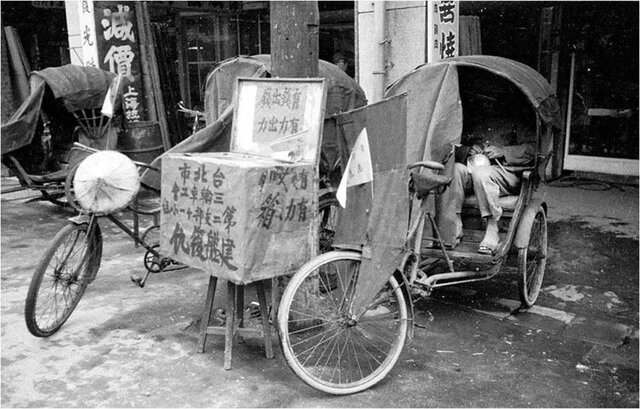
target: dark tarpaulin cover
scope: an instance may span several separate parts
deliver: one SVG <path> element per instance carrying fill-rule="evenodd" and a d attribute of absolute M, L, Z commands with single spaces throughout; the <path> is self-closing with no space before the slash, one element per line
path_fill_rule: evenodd
<path fill-rule="evenodd" d="M 43 79 L 51 89 L 55 99 L 61 98 L 64 105 L 68 112 L 74 112 L 81 109 L 101 108 L 107 92 L 112 82 L 116 75 L 114 73 L 93 67 L 88 67 L 69 64 L 64 66 L 47 68 L 39 71 L 35 71 L 31 74 L 30 81 L 34 81 L 36 76 Z"/>
<path fill-rule="evenodd" d="M 402 253 L 406 232 L 409 208 L 408 203 L 408 173 L 406 169 L 405 148 L 407 101 L 406 95 L 402 94 L 337 116 L 338 130 L 352 147 L 363 128 L 367 130 L 373 166 L 373 182 L 347 188 L 347 207 L 340 212 L 334 242 L 336 246 L 342 245 L 361 247 L 363 255 L 359 276 L 364 279 L 359 280 L 354 302 L 354 313 L 359 314 L 398 267 Z"/>
<path fill-rule="evenodd" d="M 238 77 L 254 77 L 258 78 L 271 77 L 271 55 L 235 56 L 216 65 L 207 77 L 205 92 L 205 115 L 207 127 L 186 139 L 154 160 L 151 165 L 161 170 L 161 161 L 165 154 L 174 153 L 216 152 L 229 151 L 231 131 L 231 124 L 233 117 L 233 100 Z M 325 78 L 327 93 L 325 109 L 325 120 L 323 129 L 321 169 L 324 161 L 332 163 L 341 158 L 349 157 L 344 141 L 336 136 L 334 114 L 365 106 L 367 102 L 365 94 L 355 81 L 333 64 L 319 60 L 319 77 Z M 160 189 L 160 175 L 152 171 L 147 171 L 143 176 L 142 182 L 156 189 Z"/>
<path fill-rule="evenodd" d="M 5 154 L 30 144 L 34 136 L 45 94 L 45 84 L 51 89 L 54 99 L 59 99 L 67 111 L 71 113 L 81 109 L 101 108 L 108 89 L 115 74 L 97 68 L 72 65 L 66 65 L 59 67 L 52 67 L 39 71 L 32 72 L 29 79 L 31 93 L 16 112 L 0 130 L 2 151 L 0 153 Z"/>
<path fill-rule="evenodd" d="M 271 77 L 271 55 L 265 54 L 252 56 L 239 56 L 224 61 L 217 65 L 207 76 L 205 95 L 205 107 L 207 124 L 214 122 L 233 101 L 237 77 Z M 347 111 L 366 105 L 367 101 L 364 91 L 355 81 L 335 65 L 323 60 L 319 60 L 318 74 L 320 78 L 324 78 L 327 89 L 327 96 L 325 110 L 325 118 L 330 117 L 334 114 Z"/>
<path fill-rule="evenodd" d="M 462 130 L 462 110 L 457 70 L 458 66 L 474 67 L 491 72 L 508 80 L 520 89 L 534 107 L 543 123 L 559 128 L 562 122 L 560 106 L 553 90 L 543 76 L 527 65 L 502 57 L 479 55 L 472 55 L 453 58 L 433 63 L 423 64 L 399 79 L 388 87 L 385 95 L 390 96 L 408 92 L 407 143 L 407 161 L 432 160 L 441 161 L 449 154 L 452 144 L 459 143 Z"/>

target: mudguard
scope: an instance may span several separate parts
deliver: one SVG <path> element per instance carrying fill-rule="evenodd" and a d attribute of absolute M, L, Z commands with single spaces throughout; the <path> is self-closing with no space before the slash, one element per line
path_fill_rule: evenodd
<path fill-rule="evenodd" d="M 519 249 L 527 247 L 529 242 L 531 228 L 536 214 L 541 207 L 546 216 L 547 212 L 547 205 L 542 198 L 533 198 L 527 205 L 521 217 L 513 244 L 515 248 Z"/>
<path fill-rule="evenodd" d="M 414 332 L 414 317 L 413 304 L 409 288 L 409 283 L 406 277 L 400 270 L 396 270 L 393 275 L 397 282 L 401 284 L 401 290 L 406 299 L 408 315 L 409 323 L 408 331 L 407 334 L 410 341 L 413 338 Z"/>

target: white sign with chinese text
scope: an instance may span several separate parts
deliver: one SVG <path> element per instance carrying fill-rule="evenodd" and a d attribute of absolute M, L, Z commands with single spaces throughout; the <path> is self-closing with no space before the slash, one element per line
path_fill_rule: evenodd
<path fill-rule="evenodd" d="M 265 156 L 288 162 L 316 163 L 318 159 L 323 122 L 326 93 L 323 79 L 270 79 L 238 78 L 230 151 Z"/>
<path fill-rule="evenodd" d="M 96 30 L 94 18 L 94 10 L 93 1 L 89 0 L 83 0 L 75 2 L 75 4 L 78 8 L 78 14 L 80 26 L 81 47 L 82 53 L 81 57 L 82 63 L 85 66 L 99 67 L 98 54 L 98 49 L 96 35 Z"/>
<path fill-rule="evenodd" d="M 447 1 L 431 0 L 427 2 L 428 9 L 427 18 L 427 62 L 433 62 L 459 56 L 459 1 Z"/>

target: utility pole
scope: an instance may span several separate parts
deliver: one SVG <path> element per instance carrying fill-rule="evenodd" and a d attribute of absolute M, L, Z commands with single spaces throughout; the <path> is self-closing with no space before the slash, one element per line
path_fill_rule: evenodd
<path fill-rule="evenodd" d="M 318 77 L 319 51 L 319 13 L 317 1 L 270 1 L 271 36 L 271 73 L 273 77 L 288 78 L 307 78 Z M 277 295 L 289 280 L 287 276 L 272 282 L 274 288 L 278 287 L 278 291 L 272 291 L 272 304 L 276 306 L 280 299 Z M 296 321 L 295 327 L 302 328 L 313 325 L 312 320 L 304 319 L 304 315 L 298 315 Z M 309 288 L 309 294 L 315 294 L 319 284 L 315 281 Z M 312 300 L 302 300 L 302 305 L 313 306 Z M 318 251 L 316 246 L 312 253 Z"/>
<path fill-rule="evenodd" d="M 319 10 L 317 1 L 270 1 L 271 34 L 271 68 L 273 77 L 290 78 L 303 78 L 318 77 L 319 33 Z"/>

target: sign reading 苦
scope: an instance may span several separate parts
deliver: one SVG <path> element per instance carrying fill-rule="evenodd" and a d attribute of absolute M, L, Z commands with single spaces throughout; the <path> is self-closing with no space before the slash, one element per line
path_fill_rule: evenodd
<path fill-rule="evenodd" d="M 432 62 L 459 56 L 459 1 L 430 0 L 428 3 L 427 40 L 428 48 L 427 62 Z"/>

